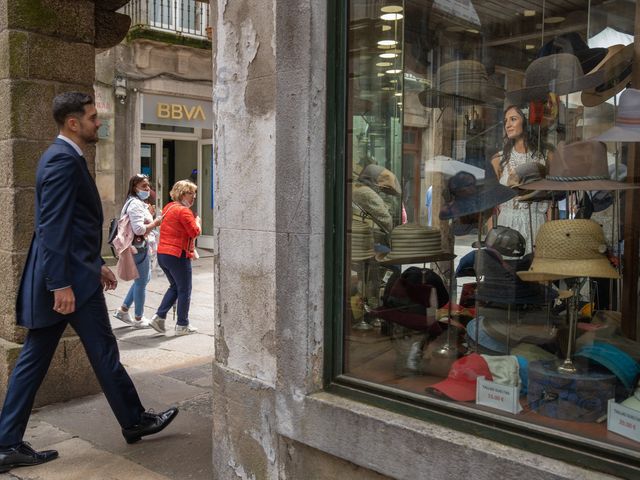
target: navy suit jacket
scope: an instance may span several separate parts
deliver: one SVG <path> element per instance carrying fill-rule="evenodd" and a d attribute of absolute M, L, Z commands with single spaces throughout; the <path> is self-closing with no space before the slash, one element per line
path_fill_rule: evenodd
<path fill-rule="evenodd" d="M 85 160 L 66 142 L 57 138 L 40 158 L 36 175 L 35 230 L 22 277 L 17 300 L 17 324 L 31 329 L 48 327 L 67 318 L 53 310 L 53 290 L 69 286 L 73 289 L 77 311 L 101 286 L 101 267 L 103 263 L 101 256 L 103 214 L 99 194 L 94 181 L 89 172 Z"/>

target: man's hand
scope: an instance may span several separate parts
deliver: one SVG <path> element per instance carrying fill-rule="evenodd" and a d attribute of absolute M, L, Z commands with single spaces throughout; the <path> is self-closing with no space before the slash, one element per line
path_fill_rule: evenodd
<path fill-rule="evenodd" d="M 67 287 L 62 289 L 54 291 L 54 304 L 53 309 L 58 313 L 64 315 L 72 314 L 75 310 L 75 297 L 73 291 L 71 287 Z"/>
<path fill-rule="evenodd" d="M 104 264 L 101 268 L 101 282 L 103 287 L 105 291 L 115 289 L 117 286 L 117 281 L 115 276 L 113 272 Z"/>

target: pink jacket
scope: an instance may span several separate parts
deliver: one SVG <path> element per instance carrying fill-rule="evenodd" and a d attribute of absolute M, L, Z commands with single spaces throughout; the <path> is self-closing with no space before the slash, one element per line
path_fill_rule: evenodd
<path fill-rule="evenodd" d="M 136 280 L 139 276 L 138 270 L 134 260 L 133 255 L 137 250 L 132 245 L 134 238 L 134 234 L 131 227 L 128 214 L 123 214 L 118 221 L 118 232 L 113 242 L 113 245 L 119 258 L 116 266 L 117 274 L 123 281 Z"/>

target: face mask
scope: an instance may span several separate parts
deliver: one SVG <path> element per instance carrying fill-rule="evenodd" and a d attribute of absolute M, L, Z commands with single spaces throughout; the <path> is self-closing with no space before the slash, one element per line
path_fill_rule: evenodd
<path fill-rule="evenodd" d="M 149 197 L 150 193 L 151 192 L 146 190 L 142 190 L 137 192 L 137 195 L 139 199 L 144 201 L 145 200 Z"/>

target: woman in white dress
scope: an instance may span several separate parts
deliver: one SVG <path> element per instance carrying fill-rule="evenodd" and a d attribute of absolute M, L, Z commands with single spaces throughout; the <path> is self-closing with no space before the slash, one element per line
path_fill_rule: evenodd
<path fill-rule="evenodd" d="M 547 166 L 548 159 L 543 149 L 538 147 L 528 133 L 526 117 L 520 108 L 510 105 L 505 111 L 504 120 L 505 137 L 503 150 L 494 155 L 491 161 L 493 168 L 500 183 L 504 185 L 509 185 L 508 181 L 515 168 L 525 163 L 534 162 Z M 546 221 L 549 202 L 545 201 L 535 202 L 522 202 L 515 198 L 500 205 L 497 224 L 512 228 L 521 233 L 526 240 L 526 253 L 532 252 L 532 241 L 541 225 Z"/>

